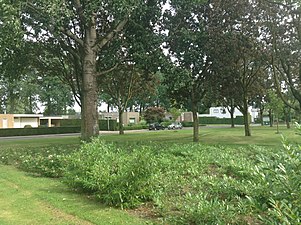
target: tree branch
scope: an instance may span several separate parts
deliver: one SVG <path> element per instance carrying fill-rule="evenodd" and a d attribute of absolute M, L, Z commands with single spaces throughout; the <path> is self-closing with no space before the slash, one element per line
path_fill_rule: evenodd
<path fill-rule="evenodd" d="M 76 42 L 82 47 L 84 46 L 84 42 L 74 34 L 70 31 L 65 29 L 62 27 L 60 27 L 59 30 L 60 31 L 67 36 L 72 39 Z"/>
<path fill-rule="evenodd" d="M 124 26 L 125 27 L 129 20 L 129 16 L 128 16 L 120 22 L 118 24 L 115 28 L 115 29 L 110 32 L 103 38 L 97 41 L 94 47 L 97 51 L 101 50 L 106 44 L 114 38 L 115 34 L 116 34 L 123 30 Z"/>
<path fill-rule="evenodd" d="M 97 76 L 101 76 L 111 72 L 115 70 L 119 65 L 119 63 L 116 63 L 114 66 L 109 69 L 108 69 L 104 71 L 99 72 L 98 71 Z"/>

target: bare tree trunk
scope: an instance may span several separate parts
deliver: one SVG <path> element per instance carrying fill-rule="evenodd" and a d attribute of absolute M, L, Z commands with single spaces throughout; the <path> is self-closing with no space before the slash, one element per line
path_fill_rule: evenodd
<path fill-rule="evenodd" d="M 277 115 L 277 132 L 275 133 L 279 134 L 279 119 Z"/>
<path fill-rule="evenodd" d="M 194 95 L 192 98 L 192 105 L 193 121 L 193 142 L 199 142 L 199 126 L 198 109 L 197 104 L 194 100 Z"/>
<path fill-rule="evenodd" d="M 285 112 L 285 120 L 287 128 L 288 129 L 290 129 L 291 128 L 290 123 L 290 119 L 291 109 L 289 107 L 285 107 L 284 114 Z"/>
<path fill-rule="evenodd" d="M 261 108 L 260 109 L 259 115 L 260 113 L 261 126 L 264 126 L 263 115 L 264 110 Z"/>
<path fill-rule="evenodd" d="M 250 126 L 249 122 L 248 113 L 248 105 L 247 100 L 245 97 L 243 104 L 243 110 L 242 110 L 243 112 L 244 120 L 245 136 L 251 136 Z"/>
<path fill-rule="evenodd" d="M 273 127 L 273 116 L 272 111 L 270 108 L 269 110 L 268 114 L 269 113 L 270 127 Z"/>
<path fill-rule="evenodd" d="M 86 30 L 85 45 L 85 55 L 83 63 L 83 94 L 82 115 L 82 119 L 81 138 L 84 140 L 90 140 L 91 137 L 99 135 L 98 114 L 97 108 L 98 94 L 98 89 L 96 75 L 96 52 L 93 48 L 96 42 L 96 32 L 95 25 L 92 20 L 90 28 Z"/>
<path fill-rule="evenodd" d="M 234 112 L 231 110 L 230 114 L 231 118 L 231 128 L 235 128 L 234 116 Z"/>
<path fill-rule="evenodd" d="M 122 135 L 124 134 L 123 119 L 123 109 L 119 109 L 119 134 Z"/>

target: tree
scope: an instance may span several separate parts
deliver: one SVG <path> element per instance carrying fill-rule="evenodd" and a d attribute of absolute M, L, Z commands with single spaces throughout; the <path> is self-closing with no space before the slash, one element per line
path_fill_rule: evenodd
<path fill-rule="evenodd" d="M 176 121 L 176 120 L 181 114 L 181 110 L 178 109 L 174 107 L 170 109 L 169 108 L 169 112 L 172 116 L 172 120 L 175 121 Z"/>
<path fill-rule="evenodd" d="M 284 104 L 283 102 L 277 95 L 274 91 L 269 91 L 268 94 L 269 98 L 269 102 L 267 106 L 267 108 L 271 110 L 276 119 L 277 129 L 277 133 L 279 133 L 279 118 L 283 113 L 284 108 Z"/>
<path fill-rule="evenodd" d="M 206 52 L 206 45 L 208 40 L 205 28 L 204 9 L 208 6 L 202 1 L 170 1 L 171 10 L 166 12 L 165 16 L 166 20 L 166 29 L 169 31 L 166 39 L 166 47 L 172 66 L 169 71 L 165 71 L 165 82 L 168 88 L 169 94 L 173 102 L 177 102 L 179 105 L 190 104 L 193 115 L 193 142 L 199 142 L 199 127 L 198 112 L 200 104 L 205 94 L 209 78 L 211 74 L 209 69 L 211 65 L 211 61 Z"/>
<path fill-rule="evenodd" d="M 116 50 L 122 51 L 122 46 L 118 44 L 118 39 L 123 37 L 125 33 L 124 30 L 134 23 L 138 23 L 143 20 L 148 22 L 148 27 L 154 27 L 161 12 L 159 1 L 126 1 L 122 0 L 114 1 L 89 1 L 83 0 L 67 1 L 29 0 L 22 3 L 21 23 L 26 33 L 26 41 L 33 46 L 43 46 L 48 55 L 53 55 L 56 60 L 61 63 L 62 74 L 70 84 L 74 92 L 78 91 L 77 95 L 79 96 L 82 110 L 82 139 L 86 140 L 93 136 L 98 135 L 98 117 L 97 110 L 98 94 L 97 77 L 101 77 L 105 73 L 114 69 L 118 63 L 118 53 Z M 10 2 L 9 5 L 13 6 L 15 2 Z M 104 60 L 106 60 L 106 66 L 104 66 Z"/>
<path fill-rule="evenodd" d="M 162 122 L 165 116 L 165 110 L 163 108 L 159 107 L 148 107 L 144 113 L 144 117 L 143 115 L 144 120 L 148 123 Z"/>
<path fill-rule="evenodd" d="M 263 52 L 264 47 L 260 41 L 260 35 L 258 31 L 258 26 L 256 18 L 258 12 L 255 4 L 249 1 L 238 1 L 234 3 L 227 1 L 216 1 L 212 1 L 210 9 L 208 10 L 209 20 L 208 30 L 212 45 L 210 47 L 210 53 L 213 59 L 213 70 L 221 77 L 229 81 L 233 90 L 239 98 L 235 103 L 244 116 L 245 136 L 251 136 L 248 113 L 249 103 L 255 95 L 261 91 L 263 82 L 267 78 L 266 67 L 266 61 Z"/>
<path fill-rule="evenodd" d="M 300 44 L 301 42 L 301 31 L 300 27 L 301 15 L 301 3 L 297 0 L 293 0 L 291 1 L 267 1 L 261 2 L 260 6 L 262 9 L 262 15 L 263 19 L 262 26 L 264 30 L 264 39 L 268 48 L 269 58 L 269 62 L 271 66 L 271 70 L 273 74 L 275 86 L 278 94 L 285 104 L 289 107 L 300 112 L 301 110 L 301 87 L 300 83 L 301 75 L 301 65 L 299 61 L 301 50 Z M 299 104 L 293 104 L 294 101 L 290 101 L 286 95 L 287 91 Z"/>
<path fill-rule="evenodd" d="M 157 84 L 158 80 L 155 74 L 148 73 L 145 71 L 138 68 L 134 65 L 130 64 L 122 64 L 112 72 L 105 75 L 100 81 L 102 89 L 103 94 L 107 95 L 111 105 L 117 107 L 119 114 L 119 133 L 124 135 L 123 120 L 123 112 L 127 109 L 129 105 L 129 101 L 144 95 L 145 93 L 149 94 L 153 93 L 156 89 Z"/>
<path fill-rule="evenodd" d="M 68 86 L 60 81 L 57 76 L 46 76 L 40 79 L 40 81 L 39 88 L 40 86 L 39 95 L 39 99 L 41 103 L 45 106 L 45 109 L 43 113 L 45 115 L 59 115 L 66 114 L 67 112 L 67 107 L 72 107 L 74 104 L 72 97 L 72 93 L 69 86 Z"/>

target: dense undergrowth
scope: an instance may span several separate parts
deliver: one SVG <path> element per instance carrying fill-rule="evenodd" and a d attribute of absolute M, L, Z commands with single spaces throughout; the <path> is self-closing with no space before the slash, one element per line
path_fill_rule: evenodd
<path fill-rule="evenodd" d="M 61 149 L 54 147 L 38 149 L 26 149 L 16 151 L 11 148 L 0 152 L 0 162 L 8 164 L 13 164 L 24 170 L 46 176 L 55 177 L 62 177 L 72 188 L 95 195 L 101 201 L 109 205 L 125 208 L 147 207 L 156 216 L 155 221 L 169 222 L 167 224 L 300 224 L 301 212 L 301 146 L 289 144 L 284 139 L 282 148 L 267 148 L 256 146 L 235 147 L 223 146 L 207 146 L 199 144 L 170 145 L 166 144 L 151 143 L 144 146 L 140 144 L 126 145 L 122 147 L 95 138 L 91 143 L 84 144 L 77 150 L 70 148 Z"/>

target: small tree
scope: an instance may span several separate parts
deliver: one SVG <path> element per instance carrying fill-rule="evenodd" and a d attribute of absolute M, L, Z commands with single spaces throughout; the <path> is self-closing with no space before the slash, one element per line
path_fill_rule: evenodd
<path fill-rule="evenodd" d="M 149 107 L 149 109 L 148 107 L 144 113 L 144 119 L 148 122 L 146 123 L 162 122 L 165 116 L 165 110 L 163 108 L 159 107 Z"/>
<path fill-rule="evenodd" d="M 278 97 L 274 91 L 269 91 L 268 94 L 270 100 L 268 104 L 268 108 L 272 111 L 273 114 L 276 119 L 277 129 L 277 135 L 279 132 L 279 118 L 282 114 L 283 113 L 284 105 L 283 101 Z"/>
<path fill-rule="evenodd" d="M 181 114 L 181 110 L 178 109 L 173 107 L 173 108 L 170 109 L 169 112 L 172 116 L 172 120 L 174 121 L 178 120 L 177 119 Z"/>

